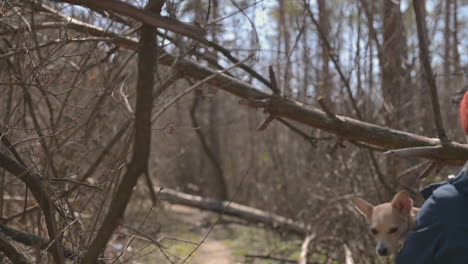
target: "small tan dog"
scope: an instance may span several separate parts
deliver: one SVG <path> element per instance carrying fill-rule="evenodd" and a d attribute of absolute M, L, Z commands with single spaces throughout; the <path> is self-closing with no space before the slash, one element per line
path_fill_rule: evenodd
<path fill-rule="evenodd" d="M 354 197 L 352 201 L 357 210 L 365 217 L 368 224 L 369 224 L 371 232 L 375 237 L 377 241 L 376 251 L 381 256 L 387 256 L 395 253 L 400 247 L 401 243 L 415 226 L 415 217 L 419 209 L 414 207 L 413 206 L 413 202 L 406 191 L 401 191 L 396 194 L 390 203 L 386 203 L 375 206 L 360 198 Z"/>

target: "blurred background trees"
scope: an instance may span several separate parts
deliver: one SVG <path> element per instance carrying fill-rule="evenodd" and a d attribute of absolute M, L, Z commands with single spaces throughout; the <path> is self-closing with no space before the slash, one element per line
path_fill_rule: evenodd
<path fill-rule="evenodd" d="M 267 116 L 262 111 L 239 104 L 239 98 L 220 90 L 231 83 L 206 83 L 181 98 L 151 124 L 149 167 L 136 185 L 124 219 L 110 241 L 102 261 L 111 263 L 114 259 L 130 262 L 144 252 L 135 250 L 120 258 L 122 252 L 127 251 L 126 241 L 137 234 L 157 249 L 146 254 L 165 263 L 180 263 L 186 256 L 168 253 L 170 248 L 161 244 L 166 236 L 178 237 L 165 217 L 166 204 L 158 196 L 158 185 L 182 192 L 220 200 L 233 201 L 305 223 L 315 235 L 309 247 L 309 260 L 313 263 L 345 263 L 348 249 L 356 263 L 392 262 L 375 258 L 372 239 L 348 200 L 351 196 L 361 195 L 376 203 L 387 201 L 399 189 L 408 188 L 417 200 L 418 186 L 446 178 L 458 168 L 420 158 L 389 157 L 382 154 L 383 148 L 370 147 L 297 122 L 275 119 L 261 133 L 256 130 Z M 40 178 L 54 204 L 53 215 L 57 222 L 57 236 L 78 263 L 95 237 L 112 203 L 120 198 L 115 195 L 132 157 L 139 150 L 134 145 L 139 49 L 141 22 L 117 12 L 91 6 L 80 6 L 84 1 L 3 1 L 1 7 L 0 34 L 0 95 L 1 152 Z M 252 55 L 250 60 L 226 74 L 268 94 L 274 86 L 279 90 L 279 95 L 311 107 L 321 108 L 316 99 L 321 96 L 327 108 L 334 113 L 382 126 L 430 137 L 436 137 L 430 93 L 419 57 L 417 28 L 411 1 L 334 1 L 284 0 L 271 1 L 187 0 L 156 1 L 163 4 L 161 14 L 175 20 L 197 23 L 193 28 L 204 28 L 206 41 L 161 28 L 157 28 L 157 58 L 160 63 L 154 70 L 152 109 L 153 116 L 186 89 L 200 81 L 196 73 L 183 70 L 176 64 L 186 59 L 215 70 L 226 68 Z M 468 8 L 464 0 L 425 1 L 425 12 L 432 68 L 436 75 L 441 112 L 448 137 L 453 141 L 465 142 L 452 96 L 467 84 Z M 0 221 L 2 231 L 12 228 L 43 238 L 45 244 L 13 242 L 32 262 L 57 263 L 46 241 L 53 240 L 36 201 L 21 180 L 22 174 L 15 178 L 3 162 L 0 171 Z M 236 261 L 253 263 L 270 261 L 244 257 L 250 254 L 280 256 L 283 251 L 272 246 L 271 252 L 241 252 Z M 277 229 L 283 243 L 303 238 Z M 142 9 L 147 1 L 126 1 L 131 5 Z M 164 62 L 171 53 L 171 63 Z"/>

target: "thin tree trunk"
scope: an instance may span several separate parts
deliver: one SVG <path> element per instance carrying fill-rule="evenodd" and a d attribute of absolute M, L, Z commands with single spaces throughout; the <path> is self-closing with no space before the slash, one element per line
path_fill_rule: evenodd
<path fill-rule="evenodd" d="M 458 2 L 457 0 L 453 0 L 453 9 L 452 11 L 453 15 L 452 38 L 453 36 L 452 47 L 453 65 L 453 69 L 458 72 L 462 70 L 461 65 L 461 61 L 460 54 L 458 50 L 458 46 L 459 42 L 458 37 Z"/>
<path fill-rule="evenodd" d="M 409 93 L 406 87 L 406 75 L 403 66 L 405 64 L 406 52 L 406 41 L 404 33 L 404 26 L 400 9 L 400 4 L 393 1 L 383 1 L 383 34 L 382 57 L 380 63 L 384 104 L 385 121 L 387 126 L 397 129 L 401 129 L 404 124 L 403 107 L 404 101 L 409 100 Z M 397 159 L 390 157 L 386 161 L 387 169 L 387 179 L 395 185 L 397 180 L 397 172 L 402 169 L 402 163 L 397 161 Z"/>
<path fill-rule="evenodd" d="M 308 87 L 309 87 L 310 79 L 310 49 L 308 41 L 308 31 L 305 27 L 304 32 L 302 37 L 303 47 L 303 84 L 302 89 L 299 89 L 299 96 L 298 100 L 304 103 L 308 102 L 307 101 Z"/>
<path fill-rule="evenodd" d="M 444 29 L 444 61 L 443 65 L 444 75 L 443 81 L 444 79 L 444 89 L 448 89 L 449 86 L 450 88 L 451 56 L 451 52 L 452 46 L 451 44 L 452 38 L 450 37 L 451 17 L 452 16 L 451 11 L 452 0 L 445 0 L 445 9 L 444 16 L 445 20 Z"/>
<path fill-rule="evenodd" d="M 190 110 L 190 116 L 192 121 L 192 125 L 196 128 L 195 130 L 197 137 L 201 143 L 202 149 L 208 158 L 210 163 L 215 171 L 207 178 L 211 181 L 208 186 L 214 186 L 214 188 L 209 188 L 211 194 L 217 199 L 223 200 L 227 199 L 227 187 L 224 176 L 224 172 L 219 161 L 215 152 L 209 145 L 201 129 L 198 121 L 196 116 L 196 112 L 198 107 L 200 97 L 200 93 L 195 93 L 192 106 Z M 207 176 L 206 169 L 204 174 L 199 176 Z"/>
<path fill-rule="evenodd" d="M 290 51 L 289 39 L 288 24 L 287 26 L 286 1 L 284 0 L 278 0 L 279 4 L 279 28 L 280 34 L 279 43 L 283 42 L 284 46 L 283 50 L 280 49 L 283 53 L 281 57 L 284 57 L 277 61 L 286 61 L 288 58 L 288 54 Z M 287 96 L 291 96 L 290 84 L 289 79 L 289 69 L 284 67 L 280 67 L 281 70 L 284 71 L 284 77 L 281 83 L 281 90 L 283 95 Z M 281 76 L 278 73 L 277 76 Z"/>
<path fill-rule="evenodd" d="M 332 103 L 330 99 L 331 93 L 331 77 L 329 64 L 330 60 L 330 52 L 327 46 L 323 40 L 320 40 L 321 52 L 321 63 L 322 63 L 319 83 L 318 88 L 318 92 L 317 90 L 318 95 L 323 96 L 328 104 Z M 329 36 L 330 32 L 329 25 L 329 12 L 325 0 L 318 0 L 319 14 L 319 27 L 320 27 L 325 39 L 330 39 Z"/>

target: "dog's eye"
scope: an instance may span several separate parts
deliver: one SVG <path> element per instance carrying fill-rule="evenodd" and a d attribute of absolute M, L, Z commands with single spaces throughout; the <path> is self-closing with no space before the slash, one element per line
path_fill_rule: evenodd
<path fill-rule="evenodd" d="M 392 234 L 398 231 L 398 228 L 396 227 L 392 227 L 394 228 L 390 228 L 388 232 L 390 234 Z"/>
<path fill-rule="evenodd" d="M 373 235 L 377 235 L 378 231 L 374 228 L 373 229 L 372 227 L 371 232 Z"/>

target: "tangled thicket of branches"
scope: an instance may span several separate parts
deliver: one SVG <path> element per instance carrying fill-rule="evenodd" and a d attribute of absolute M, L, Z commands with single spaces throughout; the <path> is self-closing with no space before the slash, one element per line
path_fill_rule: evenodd
<path fill-rule="evenodd" d="M 348 3 L 333 12 L 335 1 L 278 1 L 272 13 L 260 12 L 264 17 L 271 16 L 271 21 L 261 28 L 257 27 L 256 8 L 264 2 L 205 1 L 149 0 L 144 4 L 114 0 L 86 1 L 82 0 L 48 1 L 2 1 L 0 28 L 0 174 L 0 261 L 16 263 L 108 263 L 131 261 L 144 253 L 127 251 L 136 236 L 157 249 L 154 253 L 169 263 L 180 263 L 187 256 L 170 256 L 163 244 L 157 217 L 164 202 L 176 203 L 233 216 L 277 230 L 287 237 L 305 237 L 299 262 L 318 262 L 375 263 L 370 238 L 362 239 L 363 227 L 347 200 L 354 195 L 364 195 L 375 201 L 386 201 L 397 189 L 405 188 L 415 193 L 422 181 L 438 180 L 468 158 L 468 146 L 457 142 L 462 136 L 457 122 L 456 107 L 449 99 L 466 78 L 465 60 L 458 50 L 464 35 L 458 36 L 457 0 L 447 0 L 444 6 L 436 6 L 440 12 L 427 20 L 424 1 L 416 1 L 403 12 L 399 1 L 383 1 L 382 6 L 364 0 Z M 445 47 L 441 65 L 433 66 L 429 39 L 442 30 Z M 279 33 L 271 41 L 269 48 L 278 49 L 272 56 L 261 44 L 266 31 L 274 29 Z M 446 18 L 444 31 L 436 24 L 442 9 Z M 443 71 L 443 78 L 435 77 L 437 71 Z M 351 26 L 342 26 L 345 17 Z M 184 23 L 191 18 L 199 23 Z M 156 186 L 167 186 L 174 189 L 160 189 Z M 350 36 L 339 37 L 342 30 Z"/>

